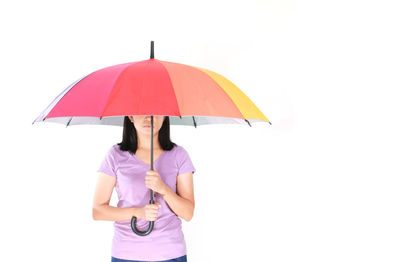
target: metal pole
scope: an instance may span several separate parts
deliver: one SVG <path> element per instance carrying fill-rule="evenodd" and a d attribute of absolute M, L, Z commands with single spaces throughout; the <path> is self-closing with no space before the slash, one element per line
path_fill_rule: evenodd
<path fill-rule="evenodd" d="M 131 225 L 132 231 L 138 235 L 143 236 L 145 236 L 151 233 L 154 227 L 154 221 L 151 221 L 150 220 L 148 229 L 145 231 L 141 231 L 136 228 L 136 217 L 133 216 L 131 220 Z M 151 170 L 155 170 L 153 168 L 153 115 L 151 115 L 151 163 Z M 154 204 L 154 192 L 151 188 L 150 190 L 150 199 L 149 204 Z M 154 59 L 154 41 L 151 41 L 151 53 L 150 55 L 151 59 Z"/>

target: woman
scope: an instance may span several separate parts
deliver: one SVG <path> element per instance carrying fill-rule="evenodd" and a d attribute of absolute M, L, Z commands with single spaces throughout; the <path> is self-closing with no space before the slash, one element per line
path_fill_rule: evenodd
<path fill-rule="evenodd" d="M 153 116 L 153 171 L 150 167 L 151 141 L 151 116 L 125 116 L 122 142 L 111 146 L 98 170 L 98 179 L 95 191 L 93 206 L 93 219 L 98 220 L 105 220 L 114 221 L 114 235 L 112 243 L 111 256 L 111 262 L 134 261 L 171 261 L 180 262 L 187 261 L 185 241 L 181 226 L 181 217 L 186 221 L 190 221 L 193 215 L 195 205 L 193 187 L 193 175 L 195 169 L 187 152 L 183 147 L 170 141 L 169 116 Z M 153 230 L 148 236 L 138 236 L 132 231 L 130 223 L 132 216 L 137 217 L 136 228 L 141 231 L 146 231 L 150 221 L 155 221 Z M 118 202 L 117 207 L 111 206 L 109 204 L 114 186 L 118 195 Z M 148 204 L 150 199 L 150 188 L 155 192 L 154 204 Z"/>

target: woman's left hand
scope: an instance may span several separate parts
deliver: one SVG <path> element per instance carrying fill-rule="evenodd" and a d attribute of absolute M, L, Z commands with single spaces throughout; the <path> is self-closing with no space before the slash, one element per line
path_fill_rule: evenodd
<path fill-rule="evenodd" d="M 161 193 L 159 194 L 164 194 L 166 186 L 167 186 L 163 181 L 161 177 L 157 171 L 156 171 L 154 166 L 153 165 L 154 170 L 150 170 L 146 171 L 145 182 L 146 186 L 156 192 Z"/>

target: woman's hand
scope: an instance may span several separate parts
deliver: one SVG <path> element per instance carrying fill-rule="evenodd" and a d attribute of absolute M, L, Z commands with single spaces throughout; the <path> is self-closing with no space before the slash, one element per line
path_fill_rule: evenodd
<path fill-rule="evenodd" d="M 145 182 L 146 186 L 154 191 L 159 193 L 163 195 L 165 193 L 167 185 L 163 182 L 161 177 L 157 171 L 156 170 L 154 166 L 154 170 L 150 170 L 146 171 Z"/>
<path fill-rule="evenodd" d="M 157 219 L 158 215 L 159 209 L 161 206 L 160 204 L 156 202 L 155 204 L 148 204 L 144 206 L 139 208 L 138 211 L 137 217 L 143 220 L 151 221 L 155 221 Z"/>

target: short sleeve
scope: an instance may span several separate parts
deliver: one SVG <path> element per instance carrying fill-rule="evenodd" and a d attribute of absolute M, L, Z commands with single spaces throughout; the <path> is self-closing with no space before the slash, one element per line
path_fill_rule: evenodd
<path fill-rule="evenodd" d="M 190 172 L 193 172 L 193 174 L 196 170 L 193 164 L 187 151 L 181 146 L 178 147 L 180 147 L 178 151 L 176 156 L 178 167 L 178 175 Z"/>
<path fill-rule="evenodd" d="M 101 172 L 114 177 L 117 177 L 116 172 L 115 164 L 114 151 L 114 146 L 109 149 L 99 167 L 98 172 Z"/>

